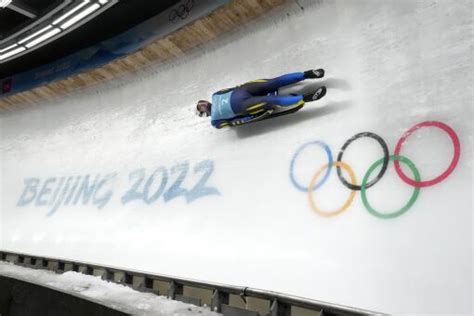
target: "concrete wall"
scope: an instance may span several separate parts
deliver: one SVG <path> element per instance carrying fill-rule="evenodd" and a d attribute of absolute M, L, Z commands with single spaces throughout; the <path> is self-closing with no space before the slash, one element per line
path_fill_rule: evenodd
<path fill-rule="evenodd" d="M 144 73 L 92 90 L 85 90 L 66 99 L 1 117 L 2 188 L 1 231 L 0 247 L 14 251 L 77 259 L 174 275 L 263 288 L 390 313 L 470 313 L 472 309 L 472 41 L 472 2 L 464 1 L 299 1 L 304 10 L 295 2 L 257 22 L 249 24 L 173 64 L 157 66 Z M 214 130 L 207 120 L 194 116 L 194 102 L 217 90 L 251 80 L 324 66 L 328 78 L 309 84 L 313 87 L 324 83 L 329 88 L 327 97 L 295 114 L 235 129 Z M 401 180 L 391 161 L 382 179 L 367 191 L 367 199 L 373 210 L 364 206 L 361 192 L 355 192 L 351 205 L 337 216 L 323 216 L 315 210 L 334 210 L 342 206 L 351 193 L 337 177 L 336 168 L 332 168 L 326 182 L 313 193 L 312 205 L 306 188 L 314 174 L 329 161 L 321 144 L 302 145 L 317 141 L 326 143 L 335 160 L 343 144 L 358 132 L 374 132 L 385 141 L 390 154 L 394 154 L 396 145 L 407 130 L 427 120 L 443 123 L 420 128 L 409 137 L 399 153 L 413 161 L 423 181 L 436 178 L 452 164 L 446 178 L 434 185 L 417 189 Z M 367 137 L 354 141 L 344 153 L 343 160 L 353 169 L 358 185 L 373 162 L 384 157 L 380 144 Z M 388 218 L 387 213 L 402 208 L 417 191 L 415 203 L 400 216 Z M 448 135 L 459 141 L 457 148 Z M 412 177 L 405 165 L 403 172 Z"/>

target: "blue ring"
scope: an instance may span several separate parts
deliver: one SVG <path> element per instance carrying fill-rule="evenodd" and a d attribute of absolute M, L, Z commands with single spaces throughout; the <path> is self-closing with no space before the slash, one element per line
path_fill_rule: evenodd
<path fill-rule="evenodd" d="M 291 161 L 290 168 L 290 178 L 294 186 L 299 190 L 303 192 L 307 192 L 308 188 L 301 185 L 297 182 L 295 178 L 293 173 L 295 161 L 297 157 L 301 152 L 305 148 L 310 145 L 316 144 L 323 148 L 326 152 L 328 159 L 328 167 L 326 172 L 323 178 L 316 184 L 312 190 L 313 191 L 317 190 L 320 187 L 327 181 L 331 172 L 333 161 L 333 157 L 330 149 L 328 145 L 321 141 L 313 141 L 305 144 L 298 148 L 293 157 Z"/>

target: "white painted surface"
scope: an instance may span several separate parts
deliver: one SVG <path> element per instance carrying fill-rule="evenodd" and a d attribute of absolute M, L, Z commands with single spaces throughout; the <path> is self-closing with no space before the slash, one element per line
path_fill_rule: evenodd
<path fill-rule="evenodd" d="M 175 64 L 160 67 L 97 90 L 87 90 L 57 102 L 1 117 L 2 198 L 0 247 L 7 250 L 83 260 L 192 278 L 256 287 L 391 313 L 472 313 L 472 143 L 473 139 L 472 114 L 472 1 L 303 1 L 304 13 L 294 3 L 225 37 Z M 392 155 L 398 138 L 413 125 L 428 120 L 441 121 L 455 129 L 461 143 L 461 158 L 454 172 L 439 185 L 421 189 L 417 202 L 407 213 L 393 220 L 383 220 L 370 215 L 364 207 L 359 192 L 349 209 L 337 217 L 323 218 L 310 209 L 307 194 L 296 190 L 289 178 L 290 162 L 299 145 L 321 139 L 329 145 L 335 157 L 343 143 L 357 132 L 370 131 L 384 137 Z M 327 72 L 328 97 L 316 104 L 310 104 L 297 114 L 229 130 L 214 130 L 207 121 L 194 116 L 194 102 L 220 89 L 250 80 L 323 66 Z M 122 205 L 121 196 L 131 186 L 127 175 L 138 168 L 145 168 L 148 176 L 158 166 L 171 167 L 188 160 L 192 168 L 202 160 L 213 160 L 215 169 L 207 183 L 221 193 L 187 203 L 182 196 L 164 203 L 163 196 L 150 205 L 137 201 Z M 116 173 L 115 180 L 100 191 L 114 190 L 110 202 L 100 210 L 93 206 L 62 206 L 49 218 L 50 206 L 16 205 L 24 189 L 23 179 L 77 176 Z M 401 152 L 415 163 L 424 179 L 432 178 L 446 169 L 454 152 L 448 136 L 436 128 L 425 128 L 412 135 Z M 413 189 L 399 179 L 391 162 L 383 179 L 368 191 L 370 202 L 379 209 L 395 209 L 404 205 Z M 363 139 L 352 143 L 343 159 L 353 167 L 359 183 L 368 167 L 383 154 L 376 143 Z M 341 185 L 334 170 L 327 182 L 314 196 L 322 208 L 341 206 L 350 191 Z M 322 150 L 312 146 L 297 159 L 295 174 L 302 183 L 307 183 L 318 168 L 327 162 Z M 201 178 L 191 170 L 182 187 L 191 188 Z M 177 176 L 170 176 L 167 189 Z"/>

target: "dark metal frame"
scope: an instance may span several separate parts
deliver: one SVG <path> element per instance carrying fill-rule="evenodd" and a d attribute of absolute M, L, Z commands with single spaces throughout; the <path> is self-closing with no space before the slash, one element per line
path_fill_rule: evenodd
<path fill-rule="evenodd" d="M 154 287 L 154 281 L 168 282 L 168 289 L 166 296 L 172 299 L 200 305 L 200 299 L 195 297 L 187 297 L 183 295 L 183 288 L 188 287 L 212 291 L 211 304 L 211 309 L 218 312 L 222 312 L 226 315 L 260 315 L 255 311 L 242 309 L 229 305 L 230 295 L 238 295 L 245 303 L 248 298 L 255 298 L 268 301 L 270 308 L 268 315 L 275 316 L 291 316 L 293 307 L 298 307 L 312 311 L 316 311 L 325 316 L 332 315 L 383 315 L 383 314 L 366 310 L 288 295 L 276 292 L 268 291 L 246 287 L 242 287 L 175 277 L 119 268 L 59 258 L 43 257 L 0 250 L 0 261 L 7 261 L 17 265 L 37 269 L 46 269 L 61 273 L 68 271 L 75 271 L 90 275 L 100 275 L 102 279 L 128 286 L 139 291 L 160 294 Z"/>

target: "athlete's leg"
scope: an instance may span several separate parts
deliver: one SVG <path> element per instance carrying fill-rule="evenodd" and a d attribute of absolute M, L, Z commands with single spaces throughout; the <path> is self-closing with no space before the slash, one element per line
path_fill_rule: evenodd
<path fill-rule="evenodd" d="M 244 89 L 254 96 L 258 96 L 259 95 L 263 96 L 270 93 L 277 91 L 281 87 L 295 83 L 296 83 L 305 79 L 304 72 L 298 72 L 296 73 L 292 73 L 281 76 L 271 79 L 262 79 L 249 82 L 239 87 Z"/>
<path fill-rule="evenodd" d="M 245 100 L 242 104 L 242 109 L 245 113 L 249 114 L 254 115 L 266 110 L 270 110 L 274 109 L 278 107 L 289 107 L 302 105 L 304 104 L 303 95 L 298 95 L 282 96 L 268 95 L 270 96 L 255 97 L 249 98 Z"/>
<path fill-rule="evenodd" d="M 307 79 L 311 79 L 322 78 L 325 73 L 323 69 L 317 69 L 315 70 L 310 70 L 303 72 L 298 72 L 286 74 L 272 79 L 262 79 L 253 81 L 245 84 L 240 87 L 243 88 L 251 94 L 255 96 L 264 95 L 275 92 L 280 88 L 284 86 L 290 85 Z"/>

